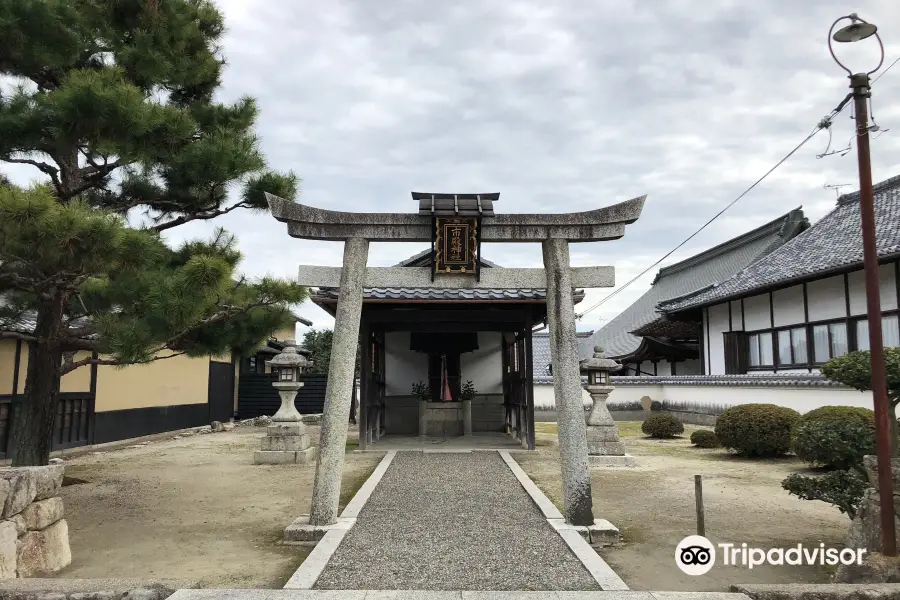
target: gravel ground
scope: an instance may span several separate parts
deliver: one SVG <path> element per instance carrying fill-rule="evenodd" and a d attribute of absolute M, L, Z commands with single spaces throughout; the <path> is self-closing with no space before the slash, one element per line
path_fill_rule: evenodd
<path fill-rule="evenodd" d="M 353 526 L 316 583 L 315 589 L 342 589 L 513 590 L 598 590 L 599 586 L 546 521 L 496 452 L 426 454 L 417 452 L 399 452 Z"/>

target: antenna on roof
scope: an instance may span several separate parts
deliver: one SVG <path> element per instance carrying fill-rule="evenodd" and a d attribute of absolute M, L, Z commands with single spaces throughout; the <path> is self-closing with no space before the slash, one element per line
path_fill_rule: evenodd
<path fill-rule="evenodd" d="M 825 189 L 832 189 L 836 192 L 836 197 L 841 197 L 840 189 L 844 187 L 852 187 L 854 184 L 826 184 L 822 187 Z"/>

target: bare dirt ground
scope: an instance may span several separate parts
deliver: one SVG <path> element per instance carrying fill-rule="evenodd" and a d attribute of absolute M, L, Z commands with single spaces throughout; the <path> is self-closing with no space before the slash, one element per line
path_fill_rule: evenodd
<path fill-rule="evenodd" d="M 675 565 L 675 549 L 680 540 L 696 533 L 694 474 L 703 475 L 706 535 L 714 544 L 731 542 L 759 548 L 794 547 L 800 542 L 806 547 L 843 547 L 843 538 L 851 521 L 830 504 L 796 499 L 781 488 L 780 481 L 790 473 L 807 470 L 798 459 L 756 460 L 742 459 L 722 450 L 702 450 L 692 447 L 687 439 L 694 428 L 687 425 L 684 437 L 673 440 L 652 440 L 641 435 L 639 423 L 619 423 L 628 453 L 637 457 L 637 468 L 592 469 L 594 517 L 608 519 L 622 531 L 624 544 L 600 550 L 602 556 L 633 590 L 725 591 L 732 583 L 826 583 L 834 567 L 767 566 L 754 568 L 723 566 L 718 556 L 716 566 L 705 575 L 694 577 L 683 574 Z M 561 508 L 562 490 L 555 423 L 538 423 L 537 453 L 514 453 L 514 458 L 545 493 Z"/>
<path fill-rule="evenodd" d="M 281 588 L 309 551 L 280 543 L 284 528 L 296 517 L 309 511 L 315 465 L 253 465 L 252 456 L 266 430 L 262 428 L 238 428 L 233 431 L 153 442 L 145 446 L 86 455 L 66 461 L 66 476 L 87 481 L 62 488 L 73 559 L 72 565 L 55 576 L 69 578 L 127 577 L 150 578 L 179 578 L 199 580 L 203 587 L 260 588 Z M 383 455 L 379 453 L 352 453 L 356 441 L 349 441 L 342 485 L 342 508 L 369 476 Z M 318 441 L 318 427 L 309 427 L 312 439 Z"/>

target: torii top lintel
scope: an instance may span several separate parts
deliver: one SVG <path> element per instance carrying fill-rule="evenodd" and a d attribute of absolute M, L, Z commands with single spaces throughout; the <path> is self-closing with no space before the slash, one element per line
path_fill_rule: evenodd
<path fill-rule="evenodd" d="M 432 219 L 430 215 L 397 213 L 371 213 L 330 211 L 292 202 L 267 193 L 266 194 L 272 216 L 279 221 L 287 223 L 289 236 L 298 238 L 339 241 L 355 238 L 362 238 L 378 242 L 432 242 Z M 591 211 L 570 213 L 526 214 L 496 214 L 482 221 L 481 240 L 485 242 L 540 242 L 547 239 L 563 239 L 573 242 L 605 241 L 621 238 L 625 232 L 625 226 L 635 222 L 641 215 L 646 195 Z"/>

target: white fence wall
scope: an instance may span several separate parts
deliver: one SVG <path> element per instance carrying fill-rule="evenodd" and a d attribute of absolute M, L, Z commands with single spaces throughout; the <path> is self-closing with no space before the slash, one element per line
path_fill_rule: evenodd
<path fill-rule="evenodd" d="M 608 404 L 621 404 L 631 402 L 639 402 L 643 396 L 649 396 L 652 400 L 665 401 L 677 405 L 683 405 L 687 411 L 692 406 L 711 404 L 730 406 L 752 403 L 765 403 L 788 407 L 803 413 L 822 406 L 835 405 L 853 406 L 873 408 L 873 398 L 871 392 L 860 392 L 855 390 L 835 387 L 794 387 L 756 386 L 672 385 L 660 384 L 658 385 L 635 385 L 621 386 L 614 389 L 608 400 Z"/>
<path fill-rule="evenodd" d="M 538 385 L 534 385 L 533 388 L 535 407 L 536 410 L 555 410 L 555 398 L 553 385 L 542 384 Z M 592 401 L 589 394 L 586 390 L 582 390 L 582 401 L 585 407 L 592 407 Z"/>

